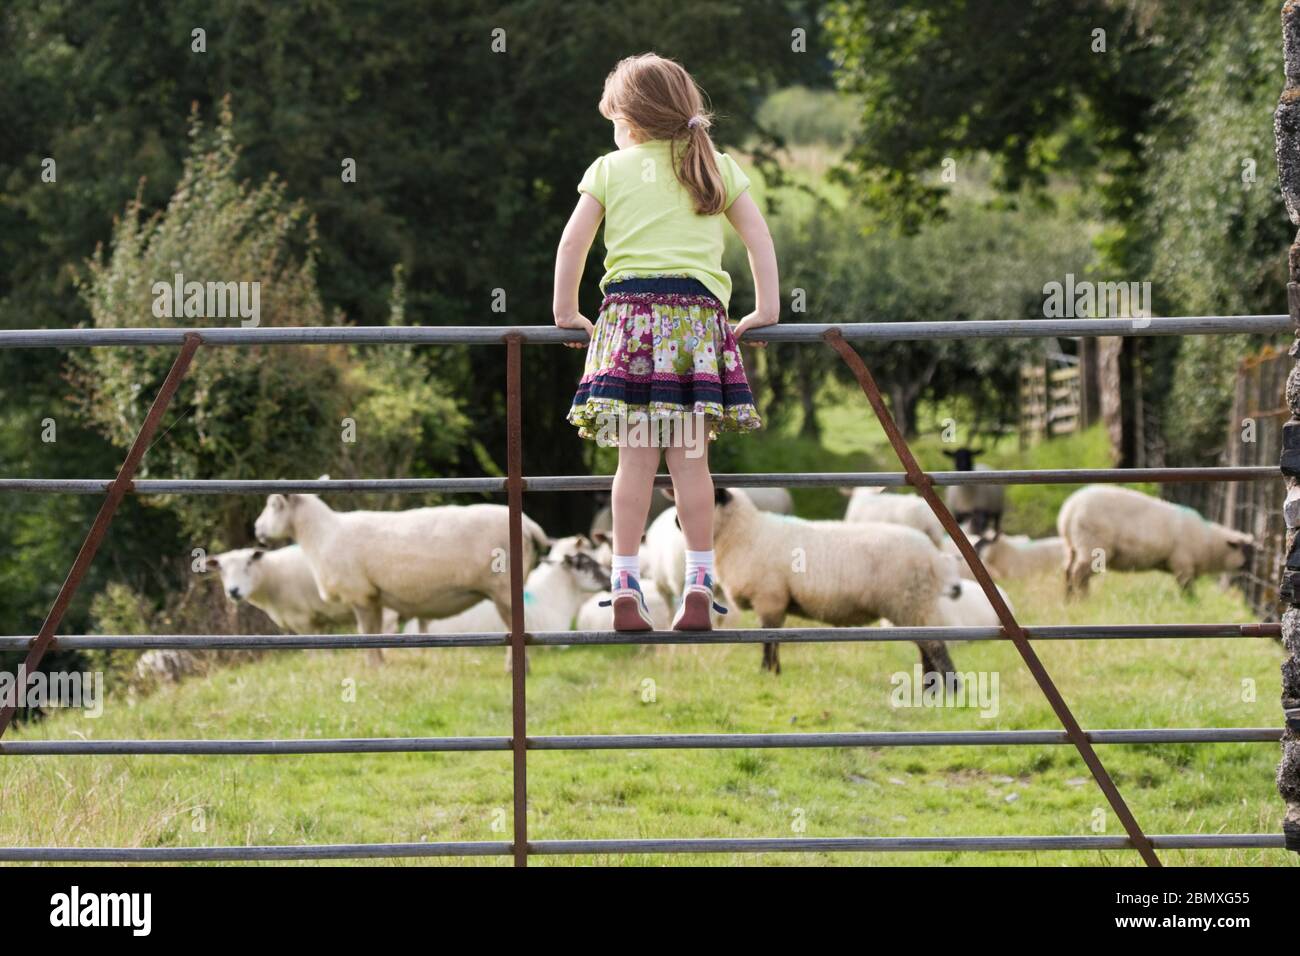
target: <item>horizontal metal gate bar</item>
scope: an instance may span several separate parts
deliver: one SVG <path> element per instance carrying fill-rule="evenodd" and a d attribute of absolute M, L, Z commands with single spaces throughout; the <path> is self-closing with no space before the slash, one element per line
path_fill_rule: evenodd
<path fill-rule="evenodd" d="M 506 335 L 517 335 L 524 344 L 547 344 L 588 341 L 584 332 L 547 326 L 387 326 L 151 328 L 0 330 L 0 348 L 181 345 L 185 334 L 198 334 L 205 345 L 388 344 L 505 344 Z M 792 322 L 749 332 L 742 341 L 784 342 L 820 340 L 828 330 L 837 329 L 849 341 L 907 341 L 954 339 L 1196 335 L 1209 334 L 1280 334 L 1294 331 L 1288 315 L 1186 316 L 1187 317 L 875 322 L 833 324 Z"/>
<path fill-rule="evenodd" d="M 529 841 L 528 853 L 539 855 L 586 855 L 684 853 L 741 853 L 896 852 L 1130 850 L 1135 848 L 1127 836 L 1029 836 L 774 838 L 718 838 L 568 840 Z M 509 856 L 513 845 L 507 842 L 398 843 L 134 848 L 0 847 L 0 862 L 103 862 L 136 863 L 496 856 Z M 1283 834 L 1247 833 L 1241 834 L 1185 834 L 1147 835 L 1156 849 L 1285 849 Z"/>
<path fill-rule="evenodd" d="M 377 492 L 394 493 L 504 493 L 505 478 L 452 478 L 440 479 L 152 479 L 132 481 L 128 491 L 137 494 L 247 494 L 251 495 L 303 493 L 336 494 Z M 934 486 L 1017 484 L 1159 483 L 1282 480 L 1278 469 L 1268 466 L 1218 466 L 1193 468 L 1136 468 L 925 472 Z M 713 474 L 714 484 L 724 487 L 908 487 L 907 474 L 888 472 L 842 473 L 841 472 Z M 108 479 L 66 479 L 0 478 L 0 492 L 22 493 L 103 494 L 112 481 Z M 524 477 L 524 490 L 534 492 L 610 491 L 613 476 L 572 476 Z M 659 487 L 672 487 L 669 475 L 658 475 L 654 483 Z"/>
<path fill-rule="evenodd" d="M 1064 730 L 1014 730 L 1006 731 L 916 731 L 771 734 L 763 733 L 528 736 L 527 749 L 559 751 L 698 749 L 794 749 L 935 746 L 1062 745 L 1071 743 Z M 0 742 L 0 756 L 101 755 L 287 755 L 510 751 L 511 737 L 478 737 L 342 738 L 278 740 L 45 740 Z M 1091 742 L 1102 744 L 1223 743 L 1279 742 L 1282 732 L 1281 728 L 1155 728 L 1151 729 L 1104 729 L 1085 732 Z"/>
<path fill-rule="evenodd" d="M 532 646 L 700 644 L 746 644 L 777 640 L 786 643 L 866 643 L 935 640 L 968 642 L 1007 639 L 1000 626 L 969 627 L 740 628 L 701 632 L 652 631 L 644 632 L 567 631 L 527 632 L 525 641 Z M 505 647 L 510 639 L 504 631 L 456 634 L 410 634 L 230 635 L 69 635 L 56 638 L 53 647 L 65 650 L 105 650 L 109 649 L 272 650 L 460 647 Z M 1026 635 L 1035 640 L 1232 639 L 1275 638 L 1281 636 L 1279 623 L 1216 624 L 1110 625 L 1050 625 L 1025 627 Z M 31 636 L 1 636 L 0 651 L 24 651 L 35 638 Z"/>

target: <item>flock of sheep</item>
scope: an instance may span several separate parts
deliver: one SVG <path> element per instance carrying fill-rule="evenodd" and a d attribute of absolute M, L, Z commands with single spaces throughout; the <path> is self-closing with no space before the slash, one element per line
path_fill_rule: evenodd
<path fill-rule="evenodd" d="M 313 494 L 270 495 L 254 529 L 259 542 L 294 541 L 273 551 L 250 547 L 208 557 L 205 568 L 219 573 L 228 598 L 262 608 L 282 630 L 313 634 L 350 619 L 360 632 L 474 633 L 504 631 L 510 618 L 508 509 L 496 504 L 449 505 L 398 511 L 335 511 Z M 783 489 L 719 489 L 716 494 L 715 545 L 717 578 L 729 606 L 753 610 L 762 629 L 781 628 L 790 613 L 833 626 L 864 626 L 884 620 L 899 626 L 995 626 L 1000 623 L 956 547 L 920 496 L 859 487 L 851 492 L 843 520 L 808 520 L 794 516 L 791 496 Z M 950 486 L 948 501 L 992 575 L 1003 580 L 1054 571 L 1065 574 L 1067 595 L 1085 595 L 1090 575 L 1101 570 L 1167 570 L 1187 590 L 1198 575 L 1240 569 L 1250 560 L 1251 536 L 1207 521 L 1191 509 L 1119 487 L 1089 486 L 1070 495 L 1058 514 L 1058 537 L 1035 540 L 1001 533 L 1002 489 L 992 485 Z M 608 594 L 611 551 L 603 513 L 589 533 L 551 540 L 537 523 L 524 517 L 525 620 L 528 631 L 610 631 L 612 612 L 599 604 Z M 642 585 L 658 630 L 666 630 L 682 593 L 685 543 L 668 496 L 658 493 L 641 554 Z M 955 672 L 942 641 L 918 642 L 926 671 Z M 763 647 L 763 668 L 780 673 L 779 644 L 771 641 Z"/>

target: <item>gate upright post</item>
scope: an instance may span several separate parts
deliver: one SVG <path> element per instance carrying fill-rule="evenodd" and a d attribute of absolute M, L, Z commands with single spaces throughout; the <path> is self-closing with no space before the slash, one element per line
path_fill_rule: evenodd
<path fill-rule="evenodd" d="M 516 331 L 506 335 L 507 361 L 507 485 L 509 516 L 509 561 L 511 608 L 510 635 L 511 661 L 513 821 L 512 851 L 516 867 L 526 867 L 528 855 L 527 835 L 526 684 L 527 663 L 525 636 L 522 512 L 523 471 L 522 467 L 521 380 L 521 337 Z"/>

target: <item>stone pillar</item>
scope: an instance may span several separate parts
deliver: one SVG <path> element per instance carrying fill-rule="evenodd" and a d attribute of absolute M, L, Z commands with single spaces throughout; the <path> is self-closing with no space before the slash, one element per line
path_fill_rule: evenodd
<path fill-rule="evenodd" d="M 1287 558 L 1279 595 L 1288 606 L 1282 618 L 1282 635 L 1287 656 L 1282 665 L 1282 704 L 1286 721 L 1282 742 L 1282 756 L 1277 775 L 1277 787 L 1287 807 L 1282 825 L 1288 849 L 1300 852 L 1300 364 L 1290 371 L 1284 395 L 1292 416 L 1283 428 L 1281 467 L 1287 491 L 1284 506 Z M 1286 84 L 1274 116 L 1275 142 L 1281 192 L 1291 221 L 1300 228 L 1300 0 L 1286 0 L 1282 8 Z M 1300 336 L 1300 232 L 1289 252 L 1288 306 L 1290 315 Z M 1292 357 L 1300 355 L 1300 337 L 1289 350 Z"/>

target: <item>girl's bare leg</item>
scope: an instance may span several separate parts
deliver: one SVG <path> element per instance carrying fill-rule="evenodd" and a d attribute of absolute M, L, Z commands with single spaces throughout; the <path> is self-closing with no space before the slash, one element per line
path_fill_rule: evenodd
<path fill-rule="evenodd" d="M 614 555 L 619 556 L 636 556 L 639 552 L 653 493 L 653 479 L 658 469 L 661 449 L 655 446 L 639 447 L 624 445 L 619 448 L 619 462 L 613 483 L 611 499 Z"/>
<path fill-rule="evenodd" d="M 673 481 L 674 495 L 678 518 L 686 540 L 688 550 L 699 552 L 713 550 L 714 488 L 708 461 L 707 425 L 703 421 L 703 416 L 697 416 L 695 435 L 699 441 L 685 445 L 674 445 L 665 449 L 665 458 Z"/>

